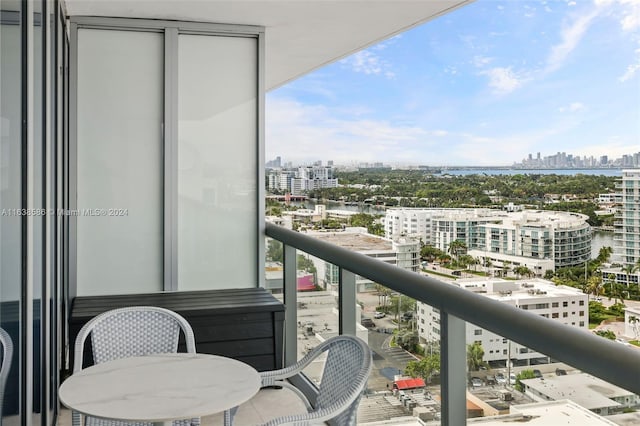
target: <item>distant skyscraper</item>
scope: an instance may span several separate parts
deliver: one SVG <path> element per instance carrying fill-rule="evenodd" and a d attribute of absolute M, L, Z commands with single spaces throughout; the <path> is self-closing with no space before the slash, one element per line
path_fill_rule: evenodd
<path fill-rule="evenodd" d="M 640 169 L 627 169 L 622 171 L 622 182 L 616 186 L 621 190 L 622 203 L 616 217 L 618 220 L 616 223 L 616 236 L 614 249 L 614 253 L 622 262 L 625 266 L 635 266 L 640 258 L 640 223 Z"/>

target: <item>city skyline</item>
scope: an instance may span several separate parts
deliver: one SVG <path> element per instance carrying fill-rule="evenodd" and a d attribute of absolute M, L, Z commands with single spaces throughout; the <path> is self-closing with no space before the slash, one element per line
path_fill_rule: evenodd
<path fill-rule="evenodd" d="M 628 168 L 632 169 L 640 167 L 640 151 L 625 154 L 617 158 L 605 154 L 597 158 L 592 156 L 588 157 L 573 153 L 559 152 L 553 154 L 545 155 L 539 152 L 535 153 L 528 153 L 526 157 L 518 161 L 513 161 L 506 165 L 478 165 L 466 164 L 444 165 L 433 164 L 428 167 L 478 167 L 486 168 L 497 167 L 520 168 L 525 169 L 529 167 L 533 169 L 581 169 L 613 168 L 620 169 Z M 378 162 L 365 162 L 354 159 L 346 163 L 337 162 L 331 159 L 312 159 L 296 163 L 279 155 L 266 161 L 267 168 L 322 166 L 354 166 L 366 164 L 376 167 L 398 166 L 399 165 L 382 161 Z M 553 157 L 569 158 L 569 162 L 554 163 Z M 413 167 L 426 166 L 418 163 L 405 163 L 404 166 Z M 595 163 L 586 165 L 580 163 L 585 161 Z M 624 163 L 630 161 L 634 163 Z"/>
<path fill-rule="evenodd" d="M 640 2 L 630 0 L 560 1 L 516 2 L 479 0 L 465 7 L 347 57 L 269 93 L 266 105 L 266 158 L 282 157 L 294 162 L 310 162 L 320 155 L 341 165 L 358 161 L 394 164 L 508 166 L 526 157 L 526 153 L 563 151 L 598 158 L 604 155 L 616 158 L 637 152 L 640 144 L 640 18 Z"/>

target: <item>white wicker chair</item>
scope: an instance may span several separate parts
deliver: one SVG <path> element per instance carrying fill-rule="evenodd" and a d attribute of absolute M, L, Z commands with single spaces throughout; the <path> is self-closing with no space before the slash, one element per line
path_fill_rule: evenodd
<path fill-rule="evenodd" d="M 327 421 L 332 420 L 334 424 L 344 426 L 355 425 L 358 405 L 366 386 L 368 378 L 372 368 L 372 353 L 367 344 L 357 337 L 347 336 L 337 336 L 327 340 L 310 351 L 304 358 L 294 365 L 280 370 L 261 372 L 262 387 L 282 386 L 292 390 L 300 397 L 307 407 L 308 412 L 275 418 L 261 426 L 290 425 L 298 426 L 323 424 Z M 313 407 L 300 390 L 286 380 L 301 373 L 304 368 L 325 352 L 328 352 L 316 401 Z M 225 424 L 230 424 L 236 409 L 225 412 Z"/>
<path fill-rule="evenodd" d="M 2 425 L 4 397 L 4 392 L 8 376 L 12 361 L 13 351 L 13 344 L 11 339 L 7 332 L 4 329 L 0 328 L 0 349 L 2 352 L 2 363 L 0 367 L 0 425 Z"/>
<path fill-rule="evenodd" d="M 80 331 L 75 341 L 74 373 L 82 370 L 83 352 L 86 338 L 91 334 L 91 339 L 94 361 L 97 364 L 116 359 L 162 353 L 177 353 L 180 330 L 184 333 L 187 353 L 195 353 L 195 341 L 192 329 L 188 322 L 180 315 L 174 312 L 163 308 L 147 306 L 138 306 L 110 310 L 95 317 L 85 324 Z M 145 426 L 152 425 L 148 423 L 127 423 L 100 419 L 82 415 L 74 411 L 72 415 L 72 426 L 130 426 L 134 425 Z M 196 426 L 200 424 L 200 419 L 188 419 L 174 422 L 174 426 Z"/>

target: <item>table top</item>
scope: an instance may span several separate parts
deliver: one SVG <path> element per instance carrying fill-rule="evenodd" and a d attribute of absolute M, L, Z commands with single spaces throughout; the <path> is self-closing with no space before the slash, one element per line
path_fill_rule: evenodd
<path fill-rule="evenodd" d="M 205 354 L 176 353 L 118 359 L 89 367 L 71 376 L 60 386 L 59 393 L 60 401 L 69 408 L 89 416 L 115 420 L 149 422 L 158 422 L 199 417 L 221 412 L 246 402 L 257 393 L 261 385 L 260 374 L 249 365 L 230 358 Z"/>

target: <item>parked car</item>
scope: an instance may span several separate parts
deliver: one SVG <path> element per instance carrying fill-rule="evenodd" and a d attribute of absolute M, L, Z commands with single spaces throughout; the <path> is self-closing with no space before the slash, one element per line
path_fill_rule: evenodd
<path fill-rule="evenodd" d="M 479 387 L 483 386 L 483 380 L 477 377 L 472 377 L 470 380 L 472 386 L 475 387 Z"/>
<path fill-rule="evenodd" d="M 485 379 L 488 386 L 489 385 L 493 385 L 497 384 L 496 377 L 493 375 L 487 375 Z"/>
<path fill-rule="evenodd" d="M 501 372 L 497 373 L 496 373 L 495 377 L 498 384 L 504 384 L 506 383 L 506 379 L 505 375 Z"/>
<path fill-rule="evenodd" d="M 535 378 L 542 378 L 543 376 L 540 370 L 536 369 L 534 369 L 533 372 Z"/>
<path fill-rule="evenodd" d="M 374 318 L 377 319 L 383 318 L 387 315 L 383 312 L 376 311 L 374 314 Z"/>
<path fill-rule="evenodd" d="M 516 377 L 517 377 L 515 373 L 510 373 L 509 381 L 511 385 L 515 385 L 516 383 Z"/>
<path fill-rule="evenodd" d="M 555 372 L 557 376 L 566 375 L 567 375 L 567 374 L 566 370 L 558 368 L 557 368 Z"/>
<path fill-rule="evenodd" d="M 361 323 L 364 327 L 371 328 L 375 327 L 375 324 L 371 318 L 363 318 L 361 321 Z"/>
<path fill-rule="evenodd" d="M 402 314 L 401 320 L 406 322 L 407 321 L 411 320 L 413 317 L 413 313 L 411 312 L 406 312 Z"/>

